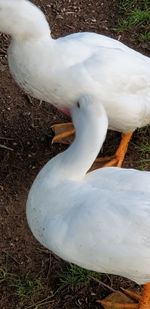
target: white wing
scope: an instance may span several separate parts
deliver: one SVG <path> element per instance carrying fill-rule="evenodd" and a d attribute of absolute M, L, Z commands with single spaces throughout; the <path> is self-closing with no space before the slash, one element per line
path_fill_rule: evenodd
<path fill-rule="evenodd" d="M 60 66 L 58 65 L 62 70 L 59 75 L 56 72 L 61 86 L 61 80 L 63 79 L 62 89 L 68 89 L 69 95 L 68 105 L 69 105 L 69 99 L 71 103 L 79 94 L 88 93 L 97 97 L 104 105 L 109 118 L 111 120 L 110 127 L 119 131 L 135 130 L 135 128 L 143 126 L 149 123 L 150 115 L 150 59 L 147 57 L 129 48 L 123 44 L 115 40 L 99 35 L 91 33 L 82 33 L 80 34 L 76 34 L 60 39 L 58 45 L 62 52 L 60 59 Z M 122 127 L 125 122 L 125 128 Z"/>
<path fill-rule="evenodd" d="M 104 168 L 96 170 L 86 175 L 86 179 L 89 184 L 94 188 L 100 189 L 98 188 L 104 189 L 106 188 L 111 190 L 132 191 L 147 192 L 145 193 L 150 192 L 150 172 L 136 170 L 134 169 L 128 169 L 122 168 L 111 167 L 107 168 Z"/>
<path fill-rule="evenodd" d="M 92 181 L 92 177 L 84 181 L 80 184 L 70 183 L 69 187 L 67 184 L 62 185 L 59 198 L 64 205 L 63 195 L 65 195 L 66 210 L 60 216 L 59 212 L 52 220 L 47 219 L 46 228 L 45 232 L 47 241 L 47 246 L 64 259 L 88 269 L 125 276 L 137 282 L 142 283 L 149 280 L 148 275 L 150 272 L 150 248 L 149 244 L 150 232 L 150 189 L 149 191 L 150 174 L 148 178 L 148 173 L 141 173 L 141 180 L 142 186 L 140 190 L 140 184 L 136 182 L 136 176 L 130 169 L 131 177 L 128 176 L 128 183 L 131 182 L 131 186 L 124 186 L 126 175 L 123 178 L 123 173 L 113 176 L 113 169 L 100 179 L 101 184 L 103 178 L 105 188 L 101 188 L 100 183 L 98 189 Z M 98 180 L 98 175 L 95 179 L 96 183 Z M 108 188 L 106 185 L 108 180 Z M 131 189 L 135 186 L 134 190 Z M 115 180 L 115 186 L 113 183 Z"/>

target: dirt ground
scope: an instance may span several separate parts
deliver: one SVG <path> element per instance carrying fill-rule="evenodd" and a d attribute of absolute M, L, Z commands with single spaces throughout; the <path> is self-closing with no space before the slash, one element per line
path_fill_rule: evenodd
<path fill-rule="evenodd" d="M 10 39 L 5 35 L 0 35 L 0 163 L 0 208 L 1 238 L 0 242 L 1 254 L 0 279 L 2 284 L 1 291 L 0 308 L 6 309 L 31 308 L 71 309 L 78 308 L 101 308 L 95 301 L 111 293 L 110 290 L 92 279 L 88 284 L 72 287 L 59 288 L 59 273 L 65 269 L 67 264 L 62 261 L 40 245 L 33 237 L 27 225 L 25 213 L 25 205 L 28 191 L 33 180 L 38 171 L 48 160 L 66 147 L 56 144 L 51 146 L 52 133 L 50 127 L 53 123 L 68 119 L 49 104 L 27 97 L 17 86 L 10 75 L 7 64 L 7 49 Z M 118 8 L 118 1 L 66 0 L 55 1 L 41 0 L 34 0 L 44 11 L 50 23 L 53 36 L 56 37 L 78 31 L 93 31 L 117 38 L 132 47 L 148 55 L 150 50 L 148 44 L 138 41 L 138 32 L 136 28 L 132 31 L 126 32 L 120 36 L 113 30 L 121 13 Z M 150 153 L 140 146 L 150 144 L 150 128 L 145 128 L 134 133 L 134 137 L 124 163 L 124 167 L 136 167 L 150 171 Z M 100 280 L 117 290 L 121 286 L 139 288 L 132 282 L 117 276 L 100 275 Z M 120 137 L 118 133 L 110 132 L 103 148 L 103 154 L 112 154 L 115 149 Z"/>

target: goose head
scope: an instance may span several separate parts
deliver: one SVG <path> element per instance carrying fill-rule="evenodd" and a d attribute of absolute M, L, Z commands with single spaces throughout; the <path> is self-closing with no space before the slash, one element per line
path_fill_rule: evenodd
<path fill-rule="evenodd" d="M 76 129 L 76 133 L 80 132 L 82 129 L 79 127 L 86 127 L 86 131 L 88 131 L 88 127 L 91 133 L 91 128 L 97 128 L 98 132 L 100 130 L 101 132 L 103 122 L 105 123 L 104 127 L 108 121 L 105 110 L 103 106 L 100 102 L 97 102 L 97 99 L 92 96 L 88 95 L 84 95 L 80 96 L 77 102 L 71 109 L 71 114 L 73 122 L 74 125 Z M 90 124 L 87 127 L 86 123 Z M 100 121 L 101 118 L 101 123 Z"/>

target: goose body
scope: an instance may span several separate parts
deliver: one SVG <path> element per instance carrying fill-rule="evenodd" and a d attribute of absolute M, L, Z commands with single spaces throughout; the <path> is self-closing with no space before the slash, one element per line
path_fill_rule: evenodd
<path fill-rule="evenodd" d="M 0 31 L 10 34 L 12 39 L 8 52 L 8 57 L 9 67 L 13 77 L 25 92 L 37 98 L 51 103 L 58 108 L 64 110 L 64 108 L 70 109 L 82 94 L 88 94 L 94 96 L 99 103 L 103 104 L 108 116 L 110 128 L 116 130 L 123 132 L 134 131 L 137 127 L 141 127 L 150 123 L 150 59 L 126 46 L 120 42 L 105 36 L 93 33 L 76 33 L 54 40 L 50 34 L 50 29 L 43 13 L 37 7 L 27 0 L 0 0 Z"/>
<path fill-rule="evenodd" d="M 30 190 L 27 202 L 27 220 L 32 232 L 39 242 L 65 260 L 94 271 L 114 274 L 123 276 L 135 281 L 140 284 L 150 281 L 150 246 L 149 242 L 150 236 L 150 173 L 131 169 L 111 168 L 103 168 L 86 174 L 95 159 L 102 145 L 105 138 L 108 126 L 108 122 L 105 110 L 101 104 L 96 105 L 94 101 L 86 95 L 80 98 L 78 106 L 74 106 L 71 111 L 76 131 L 76 137 L 72 145 L 64 152 L 58 155 L 48 162 L 38 174 Z"/>

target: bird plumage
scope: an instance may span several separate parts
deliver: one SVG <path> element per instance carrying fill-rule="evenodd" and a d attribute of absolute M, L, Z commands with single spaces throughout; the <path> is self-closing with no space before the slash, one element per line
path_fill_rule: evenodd
<path fill-rule="evenodd" d="M 88 94 L 94 96 L 98 102 L 104 105 L 109 119 L 109 128 L 123 132 L 134 131 L 137 127 L 141 127 L 150 123 L 150 59 L 147 57 L 133 50 L 116 40 L 94 33 L 79 33 L 73 34 L 54 40 L 50 34 L 50 29 L 43 13 L 37 7 L 27 0 L 0 0 L 0 31 L 8 33 L 13 37 L 8 52 L 8 58 L 10 70 L 17 83 L 29 94 L 37 98 L 51 103 L 62 110 L 64 107 L 71 108 L 82 94 Z M 14 17 L 16 21 L 14 24 Z M 7 16 L 10 11 L 12 12 Z"/>
<path fill-rule="evenodd" d="M 150 173 L 131 169 L 109 168 L 103 168 L 86 174 L 97 155 L 106 135 L 108 125 L 106 113 L 101 105 L 93 105 L 91 97 L 81 97 L 80 102 L 80 108 L 75 107 L 72 112 L 73 116 L 73 120 L 76 130 L 76 137 L 74 142 L 66 151 L 58 155 L 48 162 L 40 172 L 34 182 L 29 193 L 27 204 L 27 217 L 29 225 L 35 237 L 46 247 L 65 260 L 94 271 L 114 274 L 123 276 L 133 280 L 140 284 L 147 283 L 150 279 L 150 248 L 149 244 L 150 230 Z M 97 136 L 97 139 L 93 139 L 93 135 Z M 101 109 L 98 111 L 97 106 Z"/>

